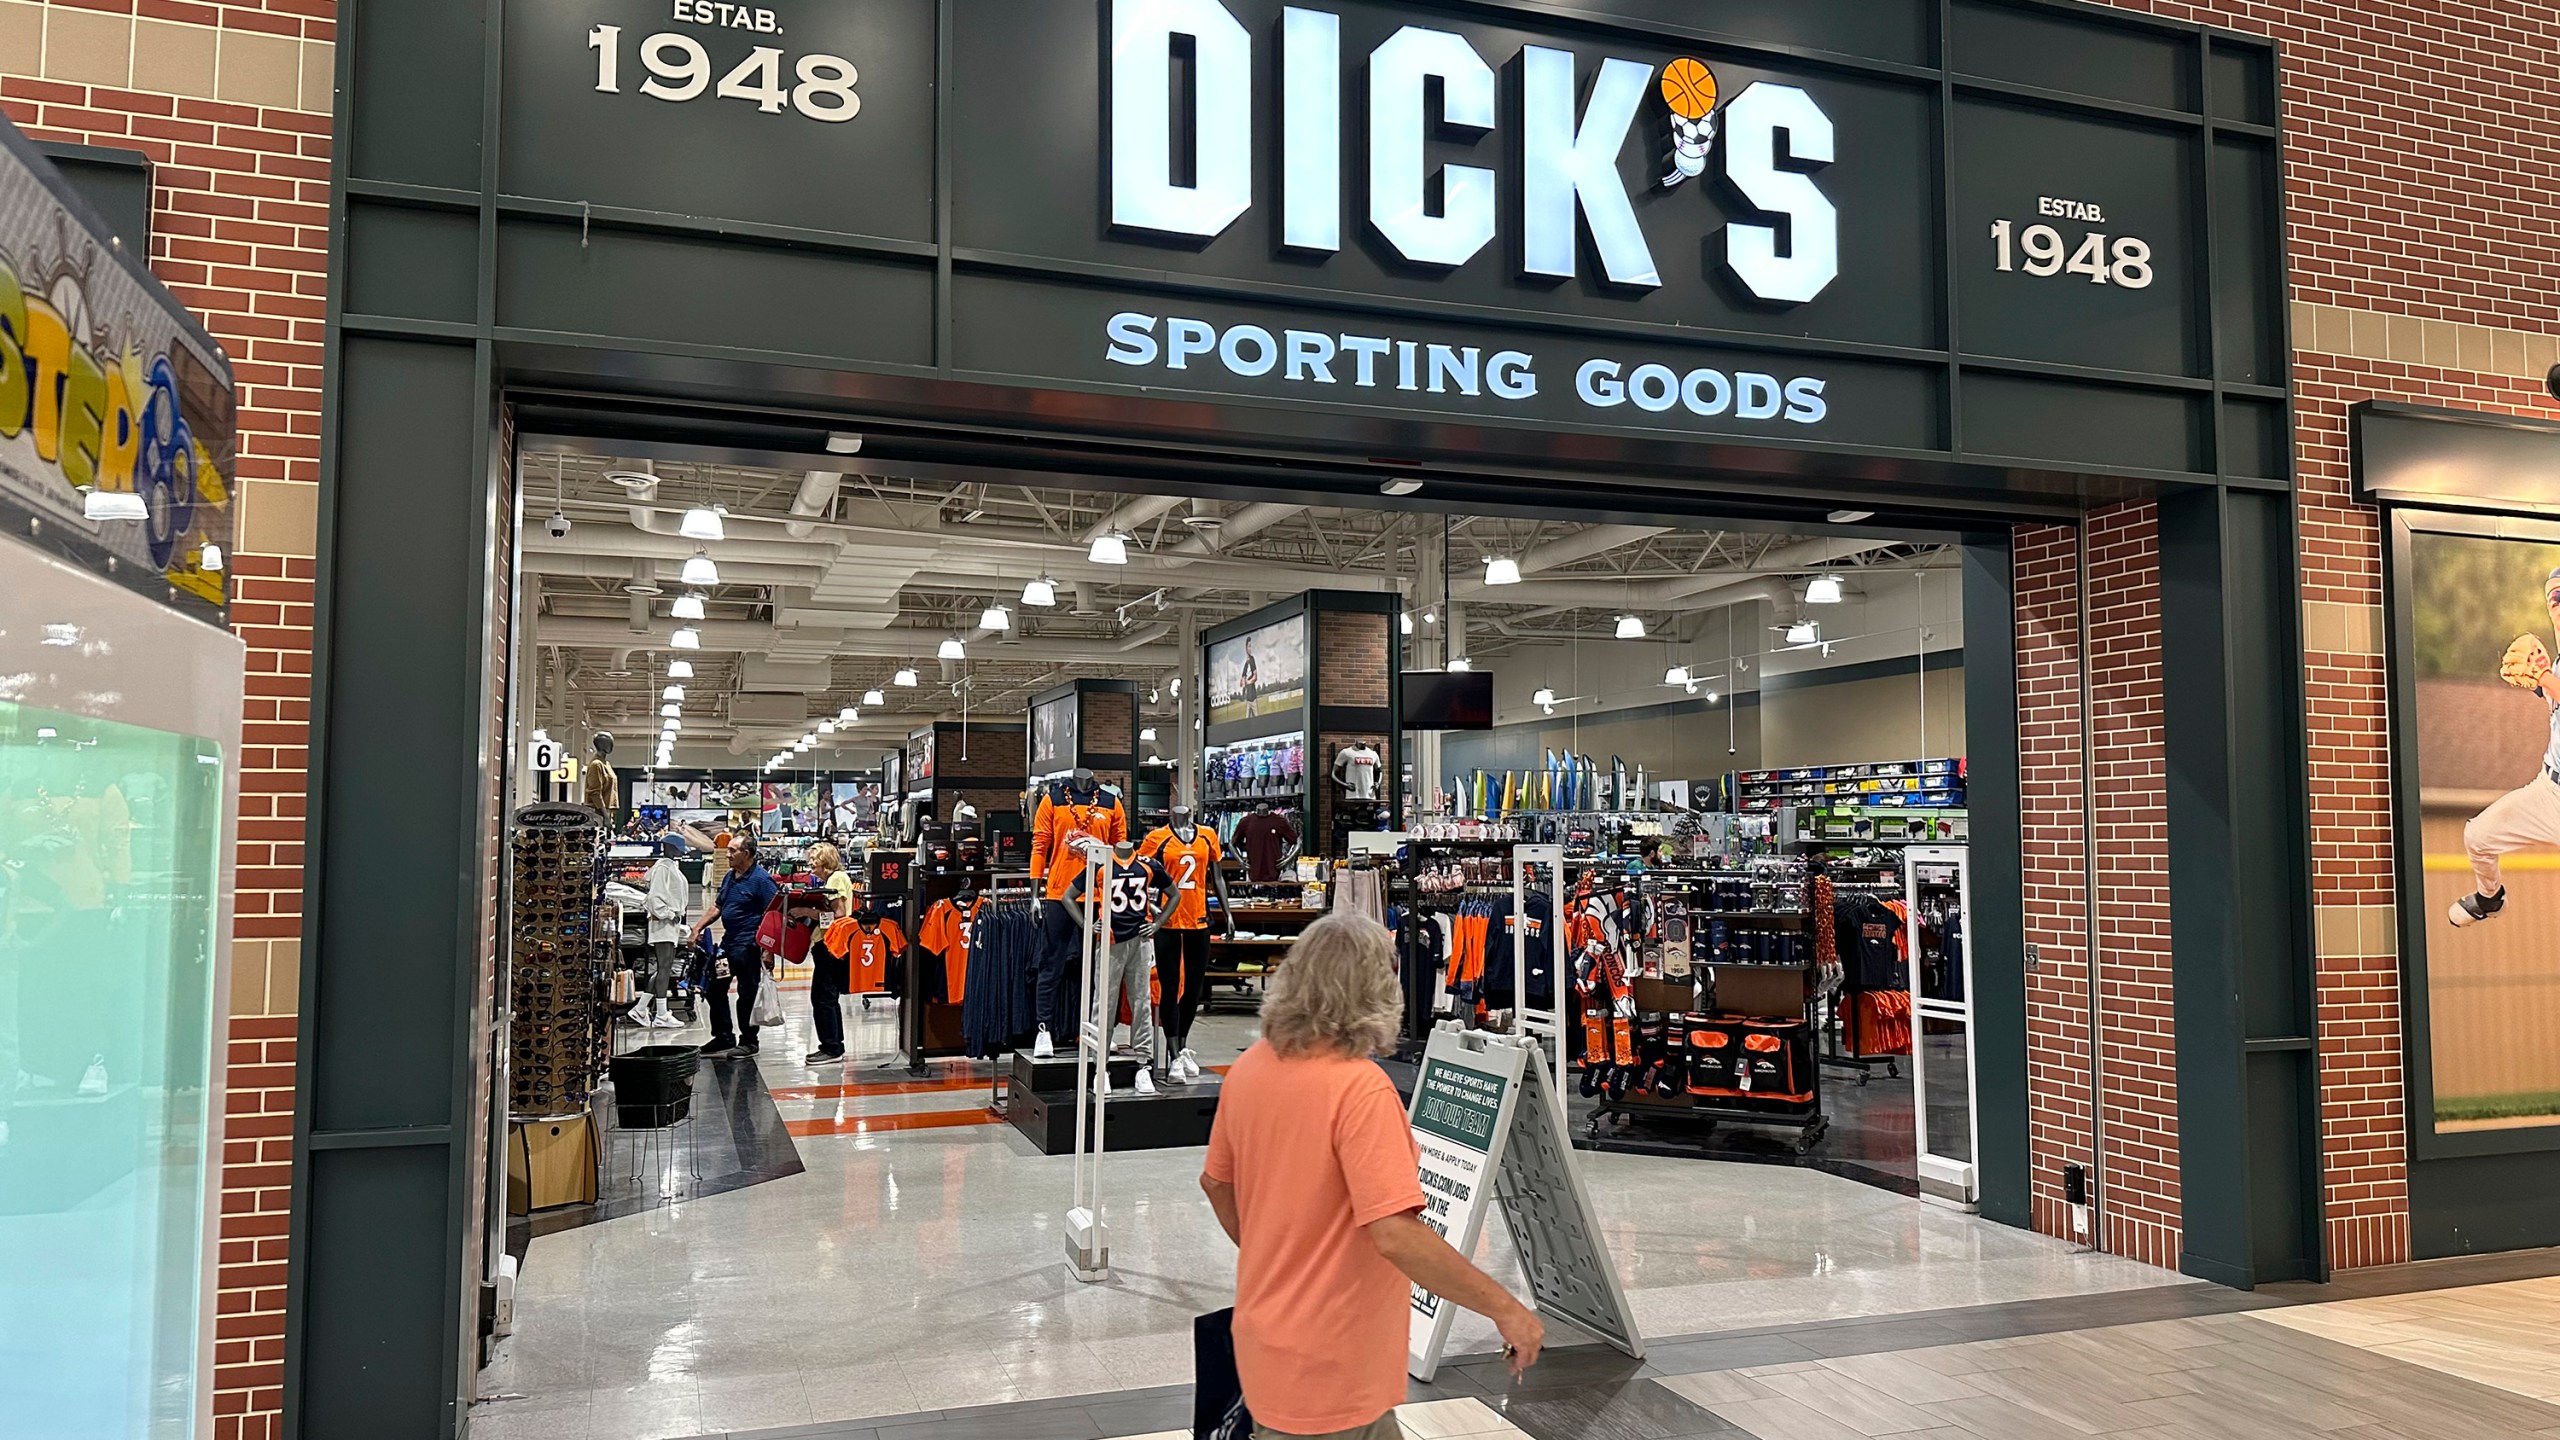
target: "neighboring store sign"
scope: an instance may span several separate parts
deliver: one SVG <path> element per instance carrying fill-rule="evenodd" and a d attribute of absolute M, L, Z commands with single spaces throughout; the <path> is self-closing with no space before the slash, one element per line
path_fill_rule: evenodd
<path fill-rule="evenodd" d="M 236 409 L 229 361 L 186 311 L 110 238 L 106 228 L 7 121 L 0 119 L 0 509 L 12 530 L 131 589 L 219 623 L 227 608 L 226 552 L 231 548 Z"/>
<path fill-rule="evenodd" d="M 1613 1262 L 1599 1238 L 1596 1213 L 1564 1126 L 1564 1112 L 1533 1042 L 1446 1027 L 1432 1034 L 1408 1109 L 1426 1203 L 1421 1219 L 1467 1256 L 1475 1253 L 1485 1220 L 1497 1198 L 1537 1307 L 1641 1359 L 1644 1349 Z M 1435 1376 L 1458 1307 L 1418 1287 L 1411 1294 L 1408 1371 L 1426 1383 Z"/>
<path fill-rule="evenodd" d="M 901 367 L 996 383 L 1615 431 L 2283 479 L 2289 460 L 2271 53 L 2264 45 L 2067 8 L 2002 0 L 1878 0 L 1859 24 L 1742 5 L 1717 40 L 1554 6 L 1422 0 L 878 0 L 866 1 L 518 0 L 507 7 L 500 191 L 542 211 L 502 228 L 502 325 L 583 335 L 598 325 L 538 274 L 620 280 L 658 298 L 631 331 L 651 340 Z M 763 324 L 719 300 L 769 283 L 807 300 Z M 703 225 L 751 228 L 715 262 Z"/>

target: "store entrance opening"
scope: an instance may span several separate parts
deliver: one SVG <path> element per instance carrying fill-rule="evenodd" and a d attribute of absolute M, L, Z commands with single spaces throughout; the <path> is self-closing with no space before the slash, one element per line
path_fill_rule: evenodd
<path fill-rule="evenodd" d="M 1331 909 L 1366 912 L 1395 933 L 1408 1007 L 1399 1083 L 1435 1024 L 1510 1029 L 1548 1013 L 1582 1166 L 1647 1337 L 2133 1287 L 2174 1277 L 1977 1219 L 1977 1051 L 2025 1039 L 1975 1033 L 1968 951 L 1968 755 L 2015 742 L 2012 716 L 1969 714 L 1960 538 L 1834 517 L 1599 516 L 1452 502 L 1386 474 L 1384 496 L 1198 487 L 881 458 L 848 429 L 825 461 L 721 456 L 637 438 L 519 440 L 510 755 L 531 758 L 510 789 L 505 1039 L 492 1050 L 494 1211 L 515 1301 L 480 1383 L 480 1434 L 542 1429 L 544 1414 L 647 1415 L 677 1436 L 1187 1383 L 1191 1317 L 1229 1303 L 1233 1256 L 1195 1187 L 1222 1071 L 1254 1041 L 1258 998 L 1298 931 Z M 1112 1282 L 1077 1284 L 1058 1254 L 1070 1193 L 1073 901 L 1102 861 L 1084 835 L 1157 869 L 1164 927 L 1133 954 L 1110 1056 Z M 1493 1349 L 1491 1328 L 1462 1317 L 1449 1353 Z M 1521 872 L 1521 847 L 1553 847 L 1562 873 Z M 1498 1234 L 1482 1257 L 1498 1277 L 1518 1267 Z"/>

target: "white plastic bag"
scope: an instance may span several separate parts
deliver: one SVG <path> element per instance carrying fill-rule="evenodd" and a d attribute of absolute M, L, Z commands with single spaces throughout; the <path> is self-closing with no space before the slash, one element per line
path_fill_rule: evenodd
<path fill-rule="evenodd" d="M 778 996 L 778 977 L 772 967 L 767 966 L 763 969 L 751 1020 L 747 1022 L 758 1028 L 777 1027 L 784 1023 L 784 1016 Z"/>

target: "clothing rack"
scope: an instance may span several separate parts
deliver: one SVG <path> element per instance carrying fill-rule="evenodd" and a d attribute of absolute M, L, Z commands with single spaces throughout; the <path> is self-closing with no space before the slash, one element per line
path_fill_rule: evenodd
<path fill-rule="evenodd" d="M 997 876 L 983 893 L 998 905 L 1018 901 L 1036 905 L 1040 887 L 1037 882 L 1027 876 Z M 1009 1112 L 1010 1068 L 1000 1063 L 993 1066 L 989 1112 L 998 1117 L 1005 1117 Z M 974 955 L 971 970 L 976 970 Z"/>

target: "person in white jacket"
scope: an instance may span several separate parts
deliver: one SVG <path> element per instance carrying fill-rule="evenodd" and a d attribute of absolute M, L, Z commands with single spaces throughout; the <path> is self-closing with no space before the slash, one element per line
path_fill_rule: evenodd
<path fill-rule="evenodd" d="M 671 834 L 661 841 L 661 853 L 650 871 L 646 902 L 647 936 L 652 949 L 653 993 L 641 996 L 628 1014 L 633 1023 L 655 1028 L 680 1028 L 682 1024 L 673 1014 L 670 1005 L 676 953 L 687 937 L 691 918 L 691 887 L 677 861 L 691 853 L 691 847 L 682 839 Z"/>

